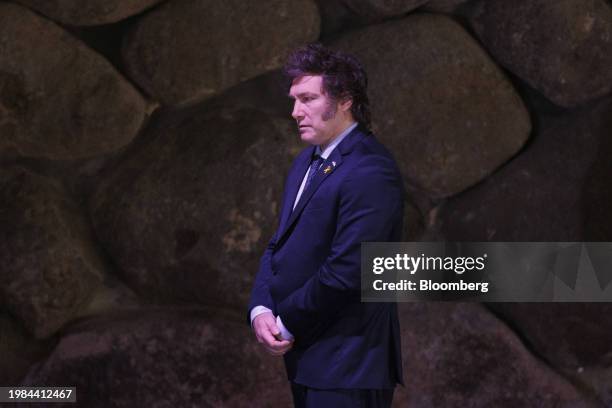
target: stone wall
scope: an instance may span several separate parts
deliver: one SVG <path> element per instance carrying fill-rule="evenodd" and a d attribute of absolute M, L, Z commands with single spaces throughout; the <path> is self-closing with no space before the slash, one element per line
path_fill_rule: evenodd
<path fill-rule="evenodd" d="M 0 385 L 77 385 L 79 405 L 84 407 L 187 406 L 286 407 L 291 401 L 281 360 L 262 353 L 245 322 L 245 307 L 260 255 L 275 228 L 285 174 L 300 148 L 280 68 L 290 49 L 316 40 L 359 56 L 369 73 L 374 132 L 395 154 L 407 188 L 405 240 L 544 241 L 612 241 L 612 159 L 612 3 L 606 0 L 264 0 L 112 0 L 0 1 Z M 395 407 L 612 407 L 612 316 L 609 304 L 513 304 L 425 303 L 400 305 L 406 387 L 396 390 Z"/>

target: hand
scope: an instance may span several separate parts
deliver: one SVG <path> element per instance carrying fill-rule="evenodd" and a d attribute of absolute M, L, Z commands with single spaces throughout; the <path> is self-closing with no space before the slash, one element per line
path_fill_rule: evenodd
<path fill-rule="evenodd" d="M 266 312 L 256 316 L 253 322 L 253 326 L 258 342 L 262 344 L 267 351 L 271 354 L 279 356 L 284 354 L 291 349 L 294 341 L 282 340 L 280 331 L 276 324 L 276 319 L 272 313 Z"/>

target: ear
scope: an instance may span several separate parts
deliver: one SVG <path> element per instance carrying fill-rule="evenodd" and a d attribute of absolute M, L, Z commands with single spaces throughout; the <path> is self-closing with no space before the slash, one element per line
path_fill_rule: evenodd
<path fill-rule="evenodd" d="M 350 110 L 352 106 L 353 100 L 352 102 L 352 98 L 348 97 L 347 97 L 340 101 L 338 106 L 340 110 L 346 112 Z"/>

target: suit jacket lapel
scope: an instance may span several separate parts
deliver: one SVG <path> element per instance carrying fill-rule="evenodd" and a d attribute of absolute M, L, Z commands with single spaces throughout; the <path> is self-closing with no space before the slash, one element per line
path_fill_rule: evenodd
<path fill-rule="evenodd" d="M 286 221 L 282 223 L 279 229 L 278 241 L 280 241 L 300 215 L 304 208 L 323 181 L 332 176 L 336 171 L 343 161 L 342 157 L 350 152 L 356 143 L 365 137 L 365 129 L 357 126 L 332 152 L 328 158 L 323 163 L 319 170 L 313 178 L 308 188 L 303 192 L 295 209 L 291 212 L 292 207 L 300 185 L 307 168 L 311 163 L 307 159 L 303 172 L 300 173 L 302 178 L 297 182 L 292 183 L 296 185 L 290 187 L 293 193 L 290 197 L 292 198 L 289 204 L 285 203 L 285 208 L 289 211 L 283 214 L 283 218 Z M 311 154 L 306 156 L 310 158 Z M 293 192 L 294 187 L 296 192 Z"/>
<path fill-rule="evenodd" d="M 283 231 L 287 221 L 292 211 L 293 205 L 302 181 L 307 169 L 310 164 L 311 158 L 316 147 L 311 146 L 303 156 L 300 162 L 296 164 L 295 170 L 291 173 L 287 182 L 287 191 L 285 192 L 285 196 L 280 218 L 279 231 Z"/>
<path fill-rule="evenodd" d="M 297 205 L 291 214 L 286 225 L 288 229 L 299 216 L 306 205 L 310 200 L 312 196 L 317 190 L 321 184 L 326 178 L 331 177 L 337 168 L 341 165 L 342 161 L 340 153 L 335 148 L 331 155 L 325 160 L 320 168 L 315 174 L 309 186 L 302 194 Z M 333 164 L 335 162 L 335 167 Z"/>

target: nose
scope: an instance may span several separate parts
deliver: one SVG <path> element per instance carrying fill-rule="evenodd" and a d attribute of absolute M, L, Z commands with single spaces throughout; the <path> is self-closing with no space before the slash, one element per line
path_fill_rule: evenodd
<path fill-rule="evenodd" d="M 294 119 L 298 122 L 304 118 L 303 106 L 300 101 L 296 99 L 294 103 L 292 114 L 291 114 Z"/>

